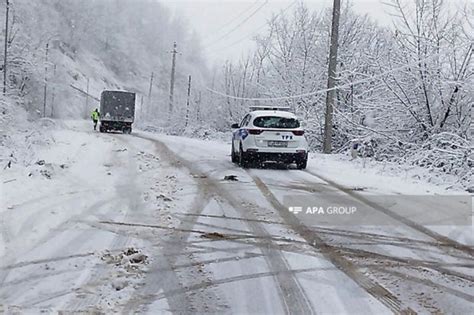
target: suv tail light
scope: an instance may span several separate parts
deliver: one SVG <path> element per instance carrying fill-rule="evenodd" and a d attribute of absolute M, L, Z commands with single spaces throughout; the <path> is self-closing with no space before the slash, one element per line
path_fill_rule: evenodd
<path fill-rule="evenodd" d="M 294 135 L 299 136 L 300 136 L 304 135 L 304 131 L 302 130 L 296 130 L 292 131 Z"/>
<path fill-rule="evenodd" d="M 258 135 L 262 133 L 264 131 L 260 129 L 248 129 L 249 134 L 256 135 Z"/>

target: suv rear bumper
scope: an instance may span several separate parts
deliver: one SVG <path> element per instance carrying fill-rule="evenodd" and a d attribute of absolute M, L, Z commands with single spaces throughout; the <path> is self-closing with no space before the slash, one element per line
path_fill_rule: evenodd
<path fill-rule="evenodd" d="M 286 153 L 264 152 L 257 152 L 249 149 L 246 153 L 247 156 L 250 161 L 263 162 L 267 161 L 287 163 L 293 163 L 300 162 L 307 159 L 308 155 L 307 151 L 302 150 L 298 152 L 290 153 L 284 152 Z"/>

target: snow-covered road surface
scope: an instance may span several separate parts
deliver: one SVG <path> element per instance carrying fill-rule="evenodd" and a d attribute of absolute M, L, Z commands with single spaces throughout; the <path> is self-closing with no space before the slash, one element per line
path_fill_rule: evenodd
<path fill-rule="evenodd" d="M 314 159 L 306 171 L 277 168 L 243 170 L 230 163 L 228 144 L 137 132 L 131 135 L 94 133 L 85 122 L 68 122 L 66 128 L 53 131 L 55 145 L 44 148 L 39 158 L 46 161 L 22 170 L 12 170 L 5 174 L 0 213 L 0 312 L 36 312 L 40 311 L 150 313 L 297 313 L 355 314 L 426 313 L 470 313 L 474 305 L 474 287 L 472 225 L 452 227 L 425 225 L 405 210 L 428 211 L 434 207 L 430 202 L 411 204 L 409 198 L 399 209 L 375 203 L 371 197 L 388 192 L 383 189 L 358 189 L 322 170 Z M 298 199 L 315 198 L 322 206 L 336 202 L 365 206 L 367 216 L 379 225 L 318 223 L 289 212 L 284 200 L 288 196 Z M 225 175 L 237 175 L 237 181 L 224 180 Z"/>

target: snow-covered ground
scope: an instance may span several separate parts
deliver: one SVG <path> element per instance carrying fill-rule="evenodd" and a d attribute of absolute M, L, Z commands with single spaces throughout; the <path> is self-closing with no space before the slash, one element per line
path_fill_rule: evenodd
<path fill-rule="evenodd" d="M 55 121 L 41 131 L 51 140 L 32 145 L 29 160 L 2 170 L 0 221 L 0 312 L 65 312 L 229 313 L 324 313 L 385 314 L 412 310 L 421 313 L 470 313 L 474 302 L 472 213 L 463 212 L 451 199 L 430 199 L 430 196 L 469 196 L 448 186 L 425 183 L 388 166 L 349 160 L 343 157 L 313 154 L 307 171 L 271 166 L 267 168 L 243 170 L 230 162 L 228 142 L 222 141 L 206 141 L 138 131 L 130 135 L 95 133 L 86 121 Z M 287 199 L 315 202 L 320 206 L 339 204 L 359 206 L 365 218 L 345 216 L 328 218 L 288 212 Z M 442 215 L 443 220 L 465 223 L 456 225 L 428 224 L 424 215 L 430 211 Z M 381 203 L 379 197 L 390 196 L 391 203 Z M 223 179 L 228 175 L 236 175 L 236 181 Z"/>
<path fill-rule="evenodd" d="M 341 154 L 327 156 L 329 155 L 313 153 L 311 157 L 311 165 L 318 168 L 318 172 L 336 180 L 339 184 L 358 185 L 380 193 L 393 194 L 423 195 L 438 194 L 449 194 L 462 195 L 467 194 L 455 176 L 450 175 L 439 172 L 434 172 L 418 166 L 401 165 L 391 162 L 382 162 L 376 161 L 366 158 L 358 158 L 352 161 L 349 156 Z"/>

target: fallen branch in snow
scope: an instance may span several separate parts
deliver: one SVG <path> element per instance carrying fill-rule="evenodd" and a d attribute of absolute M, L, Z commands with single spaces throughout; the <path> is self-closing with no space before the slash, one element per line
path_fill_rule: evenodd
<path fill-rule="evenodd" d="M 18 180 L 16 179 L 11 179 L 3 182 L 4 184 Z"/>

